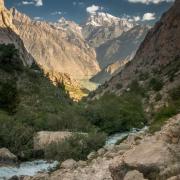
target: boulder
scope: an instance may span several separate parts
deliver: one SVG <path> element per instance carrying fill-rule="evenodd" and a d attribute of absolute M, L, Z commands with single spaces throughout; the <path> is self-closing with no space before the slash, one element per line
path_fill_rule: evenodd
<path fill-rule="evenodd" d="M 2 164 L 6 163 L 4 164 L 9 163 L 16 163 L 17 161 L 17 157 L 6 148 L 1 148 L 0 151 L 0 163 L 4 163 Z"/>
<path fill-rule="evenodd" d="M 145 180 L 143 176 L 143 174 L 136 170 L 132 170 L 134 171 L 130 171 L 125 175 L 124 180 Z"/>
<path fill-rule="evenodd" d="M 150 137 L 145 137 L 141 143 L 142 144 L 132 146 L 133 148 L 124 153 L 119 159 L 114 160 L 110 167 L 111 174 L 114 180 L 124 179 L 127 173 L 133 170 L 136 170 L 143 174 L 145 178 L 154 180 L 155 179 L 166 179 L 175 176 L 175 177 L 179 174 L 180 170 L 180 143 L 179 139 L 180 133 L 179 129 L 180 127 L 180 114 L 171 118 L 170 118 L 166 125 L 162 127 L 161 131 Z"/>
<path fill-rule="evenodd" d="M 77 162 L 76 161 L 72 159 L 69 159 L 63 162 L 62 163 L 60 167 L 64 169 L 73 169 L 77 167 Z"/>
<path fill-rule="evenodd" d="M 166 179 L 169 180 L 179 180 L 180 178 L 180 174 L 176 176 L 173 176 L 173 177 Z"/>

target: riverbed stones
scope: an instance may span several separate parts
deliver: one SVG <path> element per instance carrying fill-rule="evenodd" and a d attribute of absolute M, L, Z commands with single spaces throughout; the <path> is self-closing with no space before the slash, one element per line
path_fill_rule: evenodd
<path fill-rule="evenodd" d="M 17 157 L 6 148 L 1 148 L 0 151 L 0 163 L 4 164 L 8 163 L 6 164 L 11 163 L 16 163 L 17 161 Z"/>
<path fill-rule="evenodd" d="M 63 162 L 62 163 L 60 167 L 60 168 L 65 169 L 73 169 L 77 167 L 77 162 L 76 161 L 72 159 L 69 159 Z"/>

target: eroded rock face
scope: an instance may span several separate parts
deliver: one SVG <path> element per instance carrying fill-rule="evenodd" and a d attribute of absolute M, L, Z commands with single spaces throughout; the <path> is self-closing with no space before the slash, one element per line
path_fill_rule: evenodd
<path fill-rule="evenodd" d="M 149 76 L 143 80 L 141 85 L 146 86 L 152 76 L 156 76 L 161 79 L 164 85 L 161 91 L 164 97 L 168 90 L 175 87 L 179 84 L 180 74 L 180 66 L 179 62 L 180 54 L 180 1 L 176 0 L 174 5 L 164 14 L 159 22 L 150 30 L 146 36 L 144 41 L 140 46 L 135 56 L 131 62 L 127 64 L 123 70 L 115 76 L 107 83 L 103 86 L 99 88 L 95 94 L 94 98 L 101 96 L 106 92 L 114 92 L 119 96 L 123 91 L 127 89 L 128 85 L 134 80 L 141 81 L 139 77 L 143 74 L 147 74 Z M 119 89 L 116 87 L 119 83 L 123 84 L 123 88 Z M 170 81 L 172 77 L 173 81 Z M 156 106 L 158 105 L 156 101 Z"/>
<path fill-rule="evenodd" d="M 15 9 L 12 9 L 11 12 L 13 16 L 13 22 L 18 30 L 20 35 L 24 42 L 26 47 L 33 55 L 37 62 L 46 72 L 51 71 L 55 73 L 66 73 L 75 79 L 87 79 L 98 72 L 100 69 L 98 64 L 96 60 L 96 55 L 95 50 L 88 45 L 82 37 L 78 35 L 78 33 L 63 28 L 62 22 L 58 24 L 51 24 L 44 22 L 33 21 L 28 17 L 26 15 L 22 14 Z"/>
<path fill-rule="evenodd" d="M 4 164 L 15 163 L 17 162 L 17 157 L 13 154 L 6 148 L 1 148 L 0 151 L 0 164 Z"/>

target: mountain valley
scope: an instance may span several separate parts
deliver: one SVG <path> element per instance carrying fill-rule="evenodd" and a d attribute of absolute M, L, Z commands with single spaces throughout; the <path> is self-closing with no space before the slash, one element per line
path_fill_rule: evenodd
<path fill-rule="evenodd" d="M 0 0 L 0 180 L 106 180 L 178 180 L 180 176 L 180 1 L 176 0 L 153 27 L 141 20 L 137 21 L 121 17 L 116 17 L 103 11 L 101 7 L 95 12 L 89 12 L 86 21 L 80 24 L 62 17 L 56 22 L 50 22 L 34 20 L 19 11 L 15 8 L 7 9 L 4 4 L 4 0 Z M 36 1 L 23 2 L 27 6 L 35 6 L 40 9 Z M 90 10 L 98 7 L 93 5 Z M 73 2 L 74 7 L 78 2 Z M 83 7 L 83 3 L 78 5 Z"/>

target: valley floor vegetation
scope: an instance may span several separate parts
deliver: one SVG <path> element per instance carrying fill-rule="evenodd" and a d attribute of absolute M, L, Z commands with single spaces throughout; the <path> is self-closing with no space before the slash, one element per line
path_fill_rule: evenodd
<path fill-rule="evenodd" d="M 41 69 L 35 63 L 30 67 L 24 67 L 20 59 L 18 50 L 12 45 L 0 45 L 0 147 L 6 147 L 15 154 L 22 160 L 28 160 L 32 158 L 37 158 L 37 154 L 33 152 L 33 137 L 36 132 L 44 130 L 49 131 L 63 131 L 80 132 L 88 134 L 87 136 L 78 134 L 62 142 L 49 145 L 45 150 L 43 157 L 47 159 L 53 159 L 61 161 L 70 158 L 77 160 L 84 160 L 90 152 L 98 149 L 105 144 L 106 135 L 122 131 L 127 131 L 133 128 L 142 128 L 147 123 L 147 119 L 143 105 L 143 99 L 147 97 L 147 90 L 139 85 L 138 81 L 133 81 L 129 86 L 130 91 L 125 92 L 120 96 L 108 93 L 103 95 L 100 99 L 89 102 L 84 101 L 77 103 L 72 101 L 69 96 L 62 83 L 57 82 L 58 86 L 54 86 L 52 82 L 46 77 Z M 164 107 L 153 115 L 154 120 L 150 127 L 150 132 L 155 132 L 159 129 L 166 119 L 179 112 L 180 104 L 180 87 L 169 92 L 169 107 Z M 151 79 L 149 83 L 153 90 L 158 92 L 163 86 L 161 82 L 156 79 Z M 161 99 L 161 95 L 157 95 L 156 100 Z"/>

